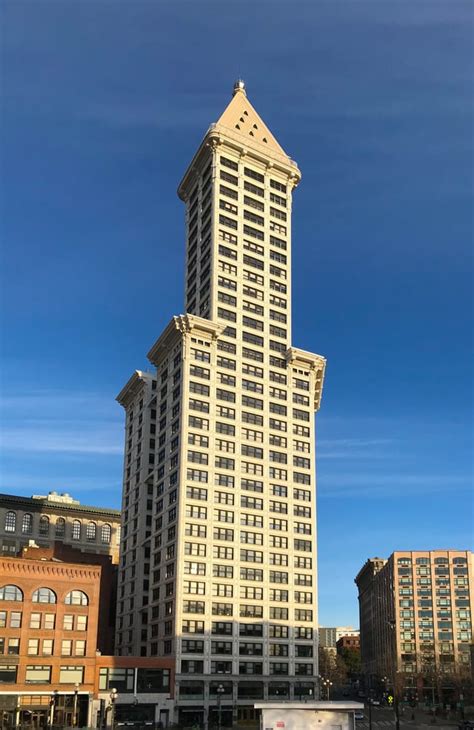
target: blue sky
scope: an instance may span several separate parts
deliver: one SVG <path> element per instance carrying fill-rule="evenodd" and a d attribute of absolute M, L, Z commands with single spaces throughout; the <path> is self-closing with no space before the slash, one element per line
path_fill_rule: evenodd
<path fill-rule="evenodd" d="M 86 503 L 119 506 L 121 485 L 122 411 L 113 399 L 134 369 L 146 366 L 145 354 L 171 316 L 183 310 L 184 211 L 175 189 L 203 134 L 229 101 L 234 78 L 243 76 L 252 103 L 302 170 L 303 180 L 293 199 L 293 344 L 326 355 L 328 364 L 322 407 L 317 420 L 320 619 L 323 625 L 359 624 L 354 577 L 366 558 L 399 549 L 472 548 L 472 121 L 472 3 L 367 0 L 215 2 L 3 0 L 2 9 L 2 247 L 1 490 L 24 495 L 66 489 Z"/>

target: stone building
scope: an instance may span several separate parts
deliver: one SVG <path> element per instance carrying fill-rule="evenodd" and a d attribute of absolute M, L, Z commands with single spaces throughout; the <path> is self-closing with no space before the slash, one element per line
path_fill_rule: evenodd
<path fill-rule="evenodd" d="M 32 541 L 42 547 L 51 547 L 55 541 L 69 545 L 86 553 L 94 553 L 111 556 L 114 563 L 118 563 L 120 539 L 120 511 L 112 509 L 82 505 L 68 494 L 59 494 L 53 491 L 44 496 L 25 497 L 0 493 L 0 551 L 4 554 L 15 555 Z"/>
<path fill-rule="evenodd" d="M 210 126 L 177 191 L 186 206 L 186 242 L 185 315 L 173 317 L 148 354 L 154 372 L 135 371 L 117 398 L 125 410 L 125 455 L 122 510 L 123 522 L 117 615 L 118 653 L 170 657 L 176 664 L 178 721 L 186 724 L 214 722 L 221 702 L 224 721 L 253 719 L 255 699 L 314 697 L 317 671 L 317 587 L 315 451 L 314 412 L 319 409 L 326 359 L 293 346 L 291 335 L 291 196 L 302 175 L 250 103 L 243 82 L 236 83 L 232 99 L 216 124 Z"/>

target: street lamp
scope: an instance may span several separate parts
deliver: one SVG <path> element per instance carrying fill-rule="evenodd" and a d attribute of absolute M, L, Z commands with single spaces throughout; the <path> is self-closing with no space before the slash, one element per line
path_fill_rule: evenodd
<path fill-rule="evenodd" d="M 217 691 L 218 714 L 218 730 L 221 730 L 222 724 L 222 708 L 221 704 L 222 700 L 222 696 L 225 692 L 225 687 L 221 684 L 219 684 L 216 691 Z"/>
<path fill-rule="evenodd" d="M 74 695 L 73 718 L 73 727 L 76 727 L 78 724 L 77 709 L 78 711 L 78 696 L 79 686 L 80 686 L 78 682 L 76 682 L 74 686 L 75 686 Z"/>
<path fill-rule="evenodd" d="M 114 730 L 115 720 L 115 704 L 117 697 L 118 692 L 116 688 L 112 688 L 110 695 L 111 706 L 111 729 Z"/>
<path fill-rule="evenodd" d="M 52 694 L 52 697 L 50 701 L 50 711 L 49 724 L 50 728 L 52 728 L 54 724 L 54 717 L 55 713 L 58 694 L 58 690 L 54 690 Z"/>
<path fill-rule="evenodd" d="M 321 685 L 325 687 L 327 692 L 327 699 L 329 702 L 330 696 L 330 687 L 333 685 L 332 680 L 331 682 L 329 678 L 322 677 L 321 675 L 317 675 L 320 682 L 320 687 L 322 686 Z"/>

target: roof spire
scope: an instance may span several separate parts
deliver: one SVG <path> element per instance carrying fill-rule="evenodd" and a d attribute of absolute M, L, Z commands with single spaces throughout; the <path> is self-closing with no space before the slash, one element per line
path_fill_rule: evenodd
<path fill-rule="evenodd" d="M 245 84 L 243 80 L 239 78 L 235 81 L 233 89 L 233 96 L 240 91 L 241 92 L 246 96 Z"/>

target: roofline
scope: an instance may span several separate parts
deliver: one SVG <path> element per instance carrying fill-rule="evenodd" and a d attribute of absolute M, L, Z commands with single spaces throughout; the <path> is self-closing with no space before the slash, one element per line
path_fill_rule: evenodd
<path fill-rule="evenodd" d="M 139 370 L 135 370 L 134 372 L 125 385 L 116 397 L 117 402 L 124 407 L 128 405 L 131 399 L 137 395 L 140 390 L 145 384 L 146 380 L 152 380 L 154 376 L 150 373 Z"/>
<path fill-rule="evenodd" d="M 212 338 L 218 337 L 224 329 L 224 326 L 215 322 L 190 314 L 183 314 L 185 315 L 174 316 L 170 321 L 160 336 L 155 342 L 147 354 L 148 358 L 153 365 L 158 366 L 160 361 L 161 352 L 167 351 L 174 342 L 185 334 L 195 331 L 199 332 Z"/>
<path fill-rule="evenodd" d="M 30 497 L 26 497 L 15 495 L 11 495 L 4 493 L 0 493 L 0 507 L 2 502 L 30 507 L 38 507 L 42 508 L 47 507 L 51 509 L 68 511 L 81 512 L 106 515 L 110 517 L 121 518 L 121 511 L 109 508 L 104 508 L 85 505 L 70 504 L 52 501 L 45 499 L 38 499 Z"/>
<path fill-rule="evenodd" d="M 268 166 L 270 160 L 274 169 L 282 173 L 292 181 L 295 187 L 301 179 L 301 173 L 296 163 L 285 155 L 279 155 L 254 141 L 244 143 L 244 137 L 223 126 L 215 123 L 210 125 L 197 151 L 191 161 L 178 186 L 177 192 L 180 199 L 186 202 L 186 190 L 190 182 L 190 178 L 199 166 L 198 161 L 205 151 L 214 149 L 221 144 L 225 143 L 251 158 Z"/>

